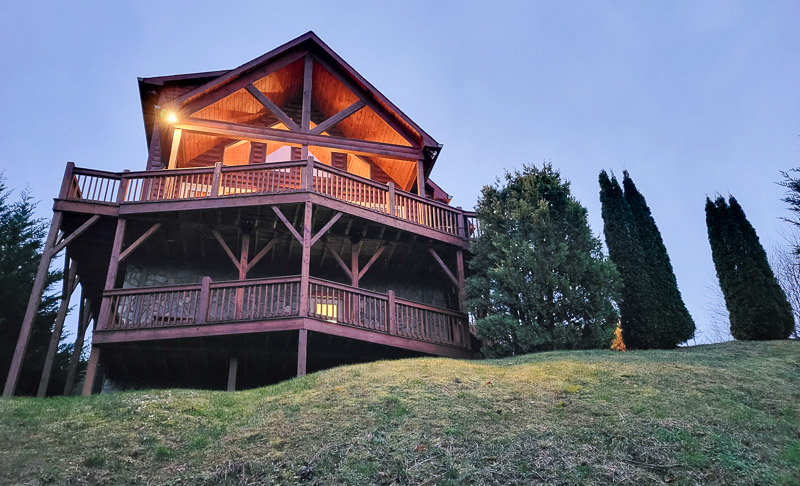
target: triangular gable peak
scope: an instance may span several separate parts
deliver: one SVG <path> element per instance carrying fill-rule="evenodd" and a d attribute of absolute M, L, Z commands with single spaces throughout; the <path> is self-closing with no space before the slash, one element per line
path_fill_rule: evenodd
<path fill-rule="evenodd" d="M 155 121 L 160 130 L 150 130 L 151 159 L 147 168 L 170 167 L 193 167 L 206 165 L 221 157 L 230 165 L 265 162 L 286 156 L 286 147 L 295 147 L 300 153 L 291 150 L 293 158 L 309 153 L 322 162 L 377 181 L 395 183 L 400 189 L 420 191 L 419 179 L 425 181 L 439 153 L 440 145 L 338 56 L 313 33 L 310 32 L 233 70 L 216 72 L 212 78 L 189 75 L 141 80 L 140 84 L 180 85 L 181 89 L 173 88 L 168 97 L 162 89 Z M 160 163 L 154 163 L 155 153 L 163 153 Z"/>

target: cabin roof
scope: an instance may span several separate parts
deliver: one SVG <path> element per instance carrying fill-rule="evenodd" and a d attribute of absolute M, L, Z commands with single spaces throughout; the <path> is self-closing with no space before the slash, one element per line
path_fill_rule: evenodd
<path fill-rule="evenodd" d="M 234 69 L 143 78 L 139 78 L 139 83 L 146 137 L 149 145 L 157 114 L 155 107 L 161 103 L 161 107 L 170 106 L 178 109 L 183 106 L 223 87 L 237 79 L 259 69 L 265 65 L 294 51 L 305 50 L 317 56 L 335 67 L 376 104 L 397 121 L 398 125 L 405 130 L 408 135 L 418 140 L 425 153 L 425 173 L 429 175 L 442 146 L 412 120 L 337 54 L 313 32 L 310 31 Z"/>

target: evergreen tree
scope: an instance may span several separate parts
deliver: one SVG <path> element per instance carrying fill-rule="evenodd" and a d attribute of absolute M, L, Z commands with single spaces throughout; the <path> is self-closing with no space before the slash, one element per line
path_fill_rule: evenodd
<path fill-rule="evenodd" d="M 639 271 L 644 272 L 649 276 L 651 286 L 643 297 L 649 300 L 646 304 L 649 316 L 653 321 L 651 327 L 658 338 L 655 347 L 671 348 L 694 337 L 695 324 L 682 299 L 668 253 L 659 230 L 644 197 L 636 187 L 628 172 L 624 171 L 623 185 L 625 199 L 631 211 L 644 261 Z"/>
<path fill-rule="evenodd" d="M 655 347 L 656 330 L 648 316 L 647 300 L 643 297 L 651 286 L 649 277 L 641 268 L 644 261 L 641 248 L 638 244 L 639 235 L 634 221 L 633 214 L 615 177 L 609 177 L 606 171 L 601 171 L 599 177 L 601 205 L 605 239 L 610 258 L 617 268 L 623 284 L 619 303 L 623 341 L 628 349 L 644 349 Z"/>
<path fill-rule="evenodd" d="M 790 334 L 794 326 L 792 310 L 769 265 L 766 254 L 754 229 L 747 219 L 743 210 L 734 197 L 730 197 L 729 203 L 721 196 L 713 202 L 707 197 L 705 209 L 709 240 L 715 267 L 730 315 L 731 333 L 735 339 L 748 340 L 786 339 Z"/>
<path fill-rule="evenodd" d="M 571 195 L 569 185 L 549 163 L 540 168 L 525 165 L 522 170 L 505 174 L 504 181 L 483 188 L 477 211 L 481 224 L 481 234 L 473 244 L 472 249 L 474 255 L 469 264 L 472 275 L 467 279 L 467 306 L 475 316 L 479 335 L 484 343 L 483 352 L 490 356 L 505 356 L 541 350 L 609 347 L 618 317 L 613 303 L 617 293 L 617 275 L 611 263 L 603 256 L 600 241 L 591 234 L 585 209 Z"/>
<path fill-rule="evenodd" d="M 0 303 L 0 377 L 5 380 L 15 348 L 35 276 L 42 256 L 43 240 L 47 232 L 47 223 L 33 215 L 36 205 L 28 191 L 23 191 L 16 202 L 10 201 L 11 192 L 6 188 L 4 179 L 0 173 Z M 17 394 L 34 395 L 37 390 L 51 333 L 55 319 L 59 296 L 46 292 L 34 321 L 31 337 L 23 364 L 17 388 Z M 63 389 L 69 349 L 67 345 L 57 354 L 51 382 L 54 390 Z M 62 272 L 55 271 L 49 273 L 47 280 L 48 288 L 62 278 Z"/>

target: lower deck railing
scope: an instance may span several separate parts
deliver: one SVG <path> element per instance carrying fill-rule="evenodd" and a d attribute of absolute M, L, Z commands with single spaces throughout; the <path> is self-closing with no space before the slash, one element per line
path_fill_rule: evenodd
<path fill-rule="evenodd" d="M 463 313 L 395 298 L 394 291 L 382 294 L 316 278 L 309 278 L 307 315 L 301 317 L 301 277 L 287 277 L 221 282 L 213 282 L 207 277 L 199 284 L 162 287 L 106 290 L 104 294 L 106 312 L 101 312 L 97 331 L 135 330 L 204 324 L 215 324 L 306 317 L 331 323 L 425 342 L 469 349 L 470 338 L 467 317 Z"/>

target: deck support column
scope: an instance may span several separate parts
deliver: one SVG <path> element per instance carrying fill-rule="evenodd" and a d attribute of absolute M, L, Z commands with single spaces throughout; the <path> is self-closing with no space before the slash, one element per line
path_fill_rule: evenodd
<path fill-rule="evenodd" d="M 14 354 L 11 361 L 2 397 L 11 397 L 15 392 L 25 353 L 32 330 L 33 323 L 37 313 L 46 284 L 47 277 L 51 260 L 54 255 L 52 251 L 56 243 L 63 215 L 61 211 L 56 211 L 53 217 L 40 262 L 34 281 L 25 314 L 22 323 Z"/>
<path fill-rule="evenodd" d="M 351 254 L 351 286 L 355 288 L 359 288 L 359 260 L 361 245 L 360 243 L 352 243 Z"/>
<path fill-rule="evenodd" d="M 246 280 L 248 268 L 249 251 L 251 235 L 248 233 L 242 234 L 242 240 L 240 256 L 238 267 L 238 280 Z M 244 289 L 240 287 L 236 290 L 235 315 L 236 319 L 241 318 L 242 314 L 244 293 Z"/>
<path fill-rule="evenodd" d="M 312 202 L 305 202 L 303 232 L 301 268 L 299 314 L 302 318 L 309 314 L 309 295 L 310 263 L 312 231 Z"/>
<path fill-rule="evenodd" d="M 124 238 L 126 222 L 125 218 L 119 218 L 117 222 L 115 237 L 113 243 L 107 276 L 104 286 L 104 290 L 111 290 L 115 287 L 119 266 L 119 259 Z M 107 325 L 110 312 L 110 306 L 111 298 L 103 297 L 101 302 L 101 306 L 96 324 L 98 329 L 101 329 Z"/>
<path fill-rule="evenodd" d="M 457 282 L 457 290 L 459 310 L 461 312 L 465 312 L 465 273 L 463 255 L 463 250 L 459 249 L 456 250 Z"/>
<path fill-rule="evenodd" d="M 231 356 L 229 359 L 229 365 L 227 387 L 227 391 L 235 391 L 236 387 L 236 383 L 238 367 L 238 358 L 235 356 Z"/>
<path fill-rule="evenodd" d="M 307 352 L 308 331 L 305 329 L 300 329 L 298 332 L 298 349 L 297 372 L 297 377 L 306 376 Z"/>
<path fill-rule="evenodd" d="M 47 352 L 37 394 L 37 397 L 41 398 L 45 397 L 49 383 L 55 356 L 62 333 L 64 323 L 69 307 L 69 302 L 75 288 L 76 280 L 77 263 L 73 261 L 70 263 L 69 257 L 65 257 L 65 264 L 66 268 L 62 291 L 61 300 Z"/>
<path fill-rule="evenodd" d="M 84 396 L 90 396 L 92 393 L 96 379 L 96 375 L 100 357 L 100 349 L 97 345 L 92 345 L 91 352 L 85 376 L 82 394 Z"/>
<path fill-rule="evenodd" d="M 72 354 L 70 360 L 67 376 L 64 389 L 64 396 L 71 395 L 78 364 L 90 318 L 91 308 L 91 301 L 84 296 L 82 290 L 81 300 L 79 313 L 80 319 L 78 326 L 76 339 L 74 345 Z"/>

